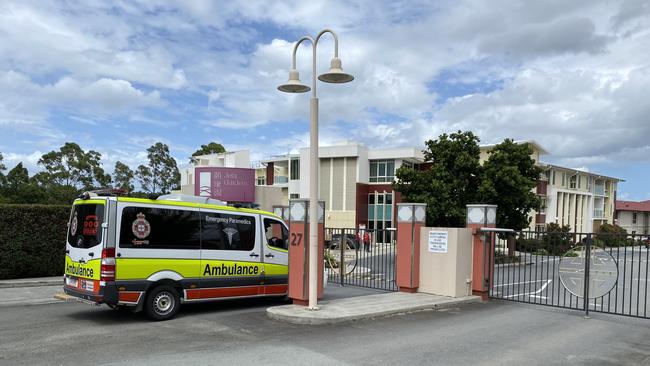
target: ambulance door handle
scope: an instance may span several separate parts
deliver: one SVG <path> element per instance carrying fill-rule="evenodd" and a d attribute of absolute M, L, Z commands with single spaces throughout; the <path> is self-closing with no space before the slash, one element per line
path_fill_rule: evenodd
<path fill-rule="evenodd" d="M 116 255 L 117 257 L 121 257 L 121 253 L 118 252 Z"/>
<path fill-rule="evenodd" d="M 259 257 L 259 254 L 255 253 L 252 253 L 248 256 L 253 257 Z"/>
<path fill-rule="evenodd" d="M 271 253 L 267 254 L 264 256 L 267 258 L 272 258 L 275 256 Z"/>
<path fill-rule="evenodd" d="M 90 252 L 87 254 L 91 257 L 94 257 L 94 252 Z"/>
<path fill-rule="evenodd" d="M 66 254 L 69 254 L 70 252 L 67 248 L 65 251 Z"/>

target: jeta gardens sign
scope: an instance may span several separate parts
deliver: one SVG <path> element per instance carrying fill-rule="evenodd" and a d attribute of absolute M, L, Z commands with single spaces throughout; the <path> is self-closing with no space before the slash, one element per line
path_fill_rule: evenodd
<path fill-rule="evenodd" d="M 255 169 L 242 168 L 210 167 L 195 168 L 195 183 L 194 194 L 198 196 L 210 197 L 230 202 L 255 202 Z"/>

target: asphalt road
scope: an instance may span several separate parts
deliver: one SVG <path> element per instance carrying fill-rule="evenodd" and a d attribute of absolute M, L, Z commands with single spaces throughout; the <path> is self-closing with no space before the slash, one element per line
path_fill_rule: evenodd
<path fill-rule="evenodd" d="M 498 301 L 442 311 L 430 311 L 332 326 L 307 326 L 291 325 L 270 320 L 265 316 L 265 307 L 280 303 L 276 300 L 250 300 L 186 305 L 177 318 L 166 322 L 151 322 L 138 315 L 75 303 L 6 307 L 0 313 L 0 365 L 84 365 L 93 364 L 164 365 L 191 364 L 238 365 L 388 365 L 397 364 L 420 365 L 646 365 L 650 364 L 650 321 L 600 314 L 585 320 L 579 312 Z"/>
<path fill-rule="evenodd" d="M 520 253 L 523 265 L 496 265 L 494 270 L 492 296 L 512 300 L 582 309 L 584 305 L 581 298 L 583 294 L 584 258 L 574 258 L 576 265 L 561 264 L 561 258 L 556 256 L 542 256 Z M 643 247 L 606 249 L 611 255 L 598 258 L 592 263 L 590 283 L 592 287 L 589 304 L 590 311 L 602 311 L 635 316 L 650 317 L 650 267 L 648 251 Z M 598 285 L 604 285 L 599 289 L 604 296 L 595 296 Z M 560 267 L 562 267 L 565 275 L 561 280 L 560 276 Z M 566 276 L 568 269 L 574 272 L 571 276 Z M 562 261 L 571 261 L 570 257 Z M 571 291 L 565 288 L 566 283 Z M 602 289 L 612 289 L 607 292 Z"/>

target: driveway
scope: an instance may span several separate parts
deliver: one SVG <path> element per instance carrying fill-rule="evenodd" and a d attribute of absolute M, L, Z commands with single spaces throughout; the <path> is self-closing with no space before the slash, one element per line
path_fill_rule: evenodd
<path fill-rule="evenodd" d="M 442 311 L 429 311 L 338 325 L 316 326 L 291 325 L 270 320 L 265 315 L 265 307 L 281 304 L 278 300 L 258 299 L 186 305 L 176 319 L 165 322 L 150 322 L 141 316 L 77 303 L 62 303 L 45 305 L 4 307 L 0 313 L 0 364 L 15 365 L 68 364 L 150 364 L 173 365 L 179 364 L 294 365 L 465 365 L 469 364 L 486 365 L 650 365 L 650 321 L 595 313 L 591 319 L 584 319 L 581 312 L 497 301 Z"/>

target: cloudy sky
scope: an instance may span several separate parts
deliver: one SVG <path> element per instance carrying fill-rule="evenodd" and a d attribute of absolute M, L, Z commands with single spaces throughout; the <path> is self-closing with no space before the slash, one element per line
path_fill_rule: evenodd
<path fill-rule="evenodd" d="M 75 2 L 11 1 L 0 2 L 0 149 L 9 168 L 21 160 L 33 171 L 40 156 L 70 140 L 101 152 L 109 172 L 117 159 L 134 167 L 143 162 L 144 150 L 155 141 L 166 142 L 181 164 L 201 144 L 218 140 L 229 150 L 250 149 L 255 160 L 308 145 L 308 95 L 290 95 L 278 92 L 275 87 L 287 79 L 293 42 L 304 35 L 313 35 L 325 27 L 336 31 L 340 39 L 340 55 L 345 69 L 357 77 L 352 84 L 319 85 L 321 145 L 350 139 L 374 147 L 422 146 L 424 140 L 455 130 L 473 130 L 485 144 L 498 142 L 504 138 L 533 139 L 549 150 L 544 161 L 623 178 L 618 198 L 650 200 L 650 2 L 646 0 L 612 1 L 585 0 L 513 1 L 290 1 L 158 1 Z M 318 72 L 326 71 L 333 53 L 333 41 L 326 35 L 318 47 Z M 310 81 L 310 49 L 299 48 L 298 67 L 303 81 Z"/>

